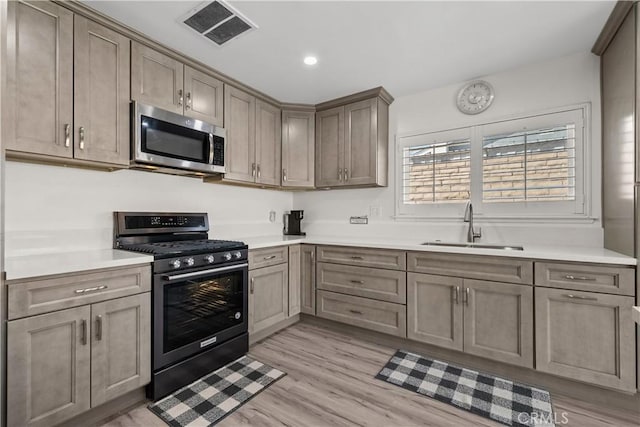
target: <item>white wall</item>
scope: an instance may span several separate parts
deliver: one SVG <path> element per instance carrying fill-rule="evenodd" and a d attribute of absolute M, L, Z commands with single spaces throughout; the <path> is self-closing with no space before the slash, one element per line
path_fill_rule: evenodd
<path fill-rule="evenodd" d="M 276 235 L 282 233 L 282 214 L 292 208 L 292 194 L 287 192 L 205 183 L 198 179 L 131 170 L 108 172 L 10 162 L 6 162 L 6 256 L 13 256 L 64 249 L 71 250 L 110 248 L 113 244 L 113 211 L 208 212 L 211 230 L 210 236 L 217 238 L 240 238 L 248 236 Z M 276 223 L 269 223 L 270 210 L 276 211 Z"/>
<path fill-rule="evenodd" d="M 293 196 L 295 209 L 305 209 L 305 229 L 311 234 L 393 236 L 421 239 L 457 240 L 464 237 L 464 226 L 460 218 L 447 222 L 412 221 L 397 221 L 393 220 L 396 188 L 395 175 L 395 135 L 417 131 L 434 131 L 489 122 L 499 119 L 543 111 L 552 108 L 590 102 L 592 107 L 591 143 L 592 149 L 592 215 L 599 217 L 601 212 L 600 179 L 601 140 L 599 58 L 588 52 L 482 77 L 493 85 L 496 95 L 493 105 L 485 112 L 476 116 L 464 115 L 456 109 L 455 98 L 462 83 L 398 98 L 390 107 L 390 141 L 389 186 L 385 188 L 298 193 Z M 592 224 L 535 224 L 531 222 L 503 224 L 478 222 L 483 228 L 483 240 L 512 243 L 527 243 L 602 246 L 602 231 L 599 219 Z M 381 213 L 378 217 L 370 217 L 370 225 L 348 225 L 349 216 L 370 214 L 370 206 L 379 206 Z"/>

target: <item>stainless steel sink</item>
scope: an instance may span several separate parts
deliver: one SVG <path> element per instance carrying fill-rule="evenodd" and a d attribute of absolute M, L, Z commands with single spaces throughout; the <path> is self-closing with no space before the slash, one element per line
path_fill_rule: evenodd
<path fill-rule="evenodd" d="M 478 243 L 451 243 L 441 242 L 435 241 L 437 242 L 428 242 L 422 243 L 422 245 L 429 246 L 454 247 L 476 248 L 504 250 L 521 251 L 525 249 L 521 246 L 501 245 L 486 244 Z"/>

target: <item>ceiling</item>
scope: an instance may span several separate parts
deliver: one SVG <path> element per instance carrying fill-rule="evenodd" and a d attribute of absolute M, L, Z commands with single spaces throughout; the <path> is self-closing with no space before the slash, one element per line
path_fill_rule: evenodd
<path fill-rule="evenodd" d="M 381 85 L 396 97 L 471 79 L 527 64 L 590 50 L 614 5 L 615 1 L 509 1 L 433 2 L 375 1 L 232 1 L 228 2 L 258 25 L 258 29 L 220 47 L 180 24 L 179 18 L 202 2 L 196 1 L 84 1 L 90 6 L 128 25 L 165 44 L 281 101 L 307 103 L 317 103 Z M 311 54 L 318 56 L 318 64 L 310 67 L 303 64 L 303 57 Z"/>

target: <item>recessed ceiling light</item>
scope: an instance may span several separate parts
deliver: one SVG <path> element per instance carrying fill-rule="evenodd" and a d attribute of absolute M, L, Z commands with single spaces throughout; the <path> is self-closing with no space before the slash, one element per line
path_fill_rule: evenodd
<path fill-rule="evenodd" d="M 314 56 L 308 56 L 304 58 L 304 63 L 307 65 L 315 65 L 318 61 L 316 57 Z"/>

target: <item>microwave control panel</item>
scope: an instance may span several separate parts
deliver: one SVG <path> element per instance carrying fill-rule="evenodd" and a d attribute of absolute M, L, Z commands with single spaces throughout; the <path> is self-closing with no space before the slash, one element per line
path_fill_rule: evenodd
<path fill-rule="evenodd" d="M 213 136 L 213 151 L 214 149 L 213 158 L 213 165 L 220 166 L 224 166 L 224 155 L 225 155 L 224 151 L 225 139 L 219 136 Z"/>

